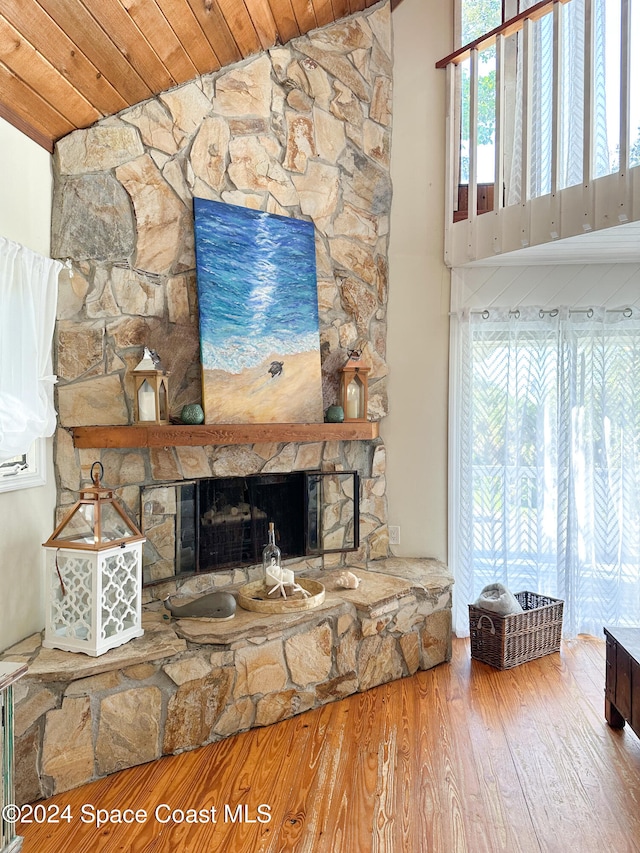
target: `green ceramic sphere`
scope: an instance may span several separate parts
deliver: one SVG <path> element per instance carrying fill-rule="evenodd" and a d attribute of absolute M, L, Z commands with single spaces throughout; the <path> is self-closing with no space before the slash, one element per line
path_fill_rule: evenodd
<path fill-rule="evenodd" d="M 344 411 L 342 407 L 337 405 L 333 405 L 328 407 L 326 411 L 325 417 L 325 421 L 329 423 L 342 423 L 344 420 Z"/>
<path fill-rule="evenodd" d="M 204 413 L 202 407 L 198 404 L 188 404 L 183 407 L 181 413 L 181 420 L 183 424 L 192 425 L 197 425 L 203 423 L 204 419 Z"/>

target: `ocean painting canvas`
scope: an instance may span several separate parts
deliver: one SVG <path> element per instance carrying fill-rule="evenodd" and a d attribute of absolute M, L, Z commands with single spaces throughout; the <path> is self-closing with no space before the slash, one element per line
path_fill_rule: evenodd
<path fill-rule="evenodd" d="M 323 414 L 314 230 L 313 223 L 205 199 L 194 198 L 197 285 L 198 291 L 205 423 L 289 423 L 322 422 Z"/>

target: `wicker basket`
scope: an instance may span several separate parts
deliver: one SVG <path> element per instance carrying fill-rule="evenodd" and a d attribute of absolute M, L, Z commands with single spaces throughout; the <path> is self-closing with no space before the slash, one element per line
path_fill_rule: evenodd
<path fill-rule="evenodd" d="M 563 601 L 523 590 L 515 596 L 523 608 L 523 613 L 504 616 L 469 604 L 471 648 L 471 657 L 501 670 L 507 669 L 557 651 L 560 647 L 562 628 Z"/>

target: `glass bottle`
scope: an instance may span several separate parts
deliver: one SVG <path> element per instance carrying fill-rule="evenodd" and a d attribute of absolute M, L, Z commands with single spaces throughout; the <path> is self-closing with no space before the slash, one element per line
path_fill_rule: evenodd
<path fill-rule="evenodd" d="M 282 577 L 281 560 L 281 552 L 275 541 L 275 527 L 273 522 L 270 522 L 268 531 L 269 541 L 265 546 L 262 553 L 262 561 L 265 579 L 269 585 L 281 581 Z"/>

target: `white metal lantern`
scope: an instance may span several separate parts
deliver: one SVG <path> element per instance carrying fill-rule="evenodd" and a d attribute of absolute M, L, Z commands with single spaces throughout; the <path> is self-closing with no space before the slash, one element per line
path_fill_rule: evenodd
<path fill-rule="evenodd" d="M 113 491 L 101 487 L 102 465 L 96 461 L 91 470 L 93 486 L 81 491 L 79 499 L 43 546 L 49 550 L 46 578 L 48 596 L 44 647 L 84 653 L 93 656 L 98 656 L 143 634 L 141 623 L 142 547 L 145 538 L 113 496 Z"/>

